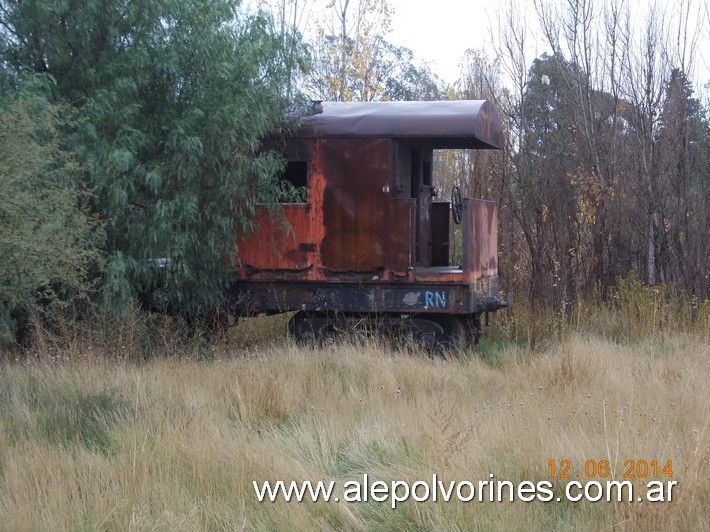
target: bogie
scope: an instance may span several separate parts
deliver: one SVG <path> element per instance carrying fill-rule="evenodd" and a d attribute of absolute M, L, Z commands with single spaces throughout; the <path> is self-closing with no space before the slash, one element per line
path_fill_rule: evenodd
<path fill-rule="evenodd" d="M 375 337 L 394 347 L 410 347 L 419 348 L 429 352 L 445 352 L 465 349 L 469 344 L 469 339 L 475 337 L 465 328 L 466 318 L 453 315 L 420 314 L 414 315 L 389 314 L 383 315 L 355 313 L 331 313 L 299 311 L 289 320 L 289 333 L 298 344 L 320 346 L 329 341 L 350 341 L 359 342 L 368 337 Z"/>

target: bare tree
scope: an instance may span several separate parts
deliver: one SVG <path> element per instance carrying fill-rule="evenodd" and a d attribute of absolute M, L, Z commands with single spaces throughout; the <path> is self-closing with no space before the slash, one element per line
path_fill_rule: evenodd
<path fill-rule="evenodd" d="M 530 176 L 531 170 L 525 144 L 527 125 L 525 120 L 527 77 L 529 46 L 530 37 L 524 14 L 514 0 L 509 0 L 496 11 L 497 25 L 491 27 L 491 42 L 504 76 L 508 78 L 511 89 L 491 95 L 504 120 L 506 145 L 504 150 L 505 160 L 501 182 L 505 188 L 500 196 L 502 220 L 513 218 L 515 224 L 504 224 L 501 237 L 502 277 L 509 275 L 508 285 L 526 284 L 532 301 L 536 302 L 541 290 L 539 286 L 540 272 L 542 268 L 539 242 L 536 237 L 535 225 L 529 222 L 529 211 L 522 202 L 522 196 L 530 189 L 524 185 Z"/>
<path fill-rule="evenodd" d="M 340 101 L 356 100 L 370 101 L 378 98 L 383 91 L 382 80 L 384 74 L 377 69 L 381 67 L 380 57 L 387 52 L 384 37 L 390 30 L 392 8 L 386 0 L 332 0 L 327 4 L 322 18 L 317 24 L 316 35 L 313 44 L 313 62 L 309 86 L 325 99 Z"/>
<path fill-rule="evenodd" d="M 611 281 L 608 274 L 608 253 L 606 236 L 607 212 L 606 202 L 616 167 L 614 153 L 608 149 L 615 145 L 613 137 L 617 131 L 618 92 L 615 86 L 619 76 L 619 49 L 617 37 L 621 12 L 618 4 L 611 3 L 609 8 L 603 9 L 598 0 L 565 0 L 561 6 L 542 0 L 535 0 L 534 4 L 545 37 L 557 58 L 568 57 L 573 68 L 560 70 L 566 77 L 555 82 L 566 84 L 575 96 L 572 108 L 574 115 L 574 134 L 569 141 L 577 143 L 581 155 L 590 171 L 589 179 L 594 182 L 590 190 L 594 190 L 593 236 L 591 267 L 587 284 L 589 289 L 599 282 L 606 287 Z M 602 95 L 605 87 L 612 89 L 617 95 L 610 100 Z"/>

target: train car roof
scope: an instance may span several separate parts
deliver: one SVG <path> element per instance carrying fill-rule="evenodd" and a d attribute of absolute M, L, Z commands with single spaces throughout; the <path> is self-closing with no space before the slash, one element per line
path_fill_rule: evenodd
<path fill-rule="evenodd" d="M 294 136 L 301 138 L 344 137 L 348 138 L 369 137 L 381 137 L 407 139 L 436 148 L 464 148 L 499 149 L 503 147 L 503 139 L 501 119 L 494 105 L 487 100 L 458 100 L 452 101 L 334 102 L 314 102 L 314 113 L 300 119 Z"/>

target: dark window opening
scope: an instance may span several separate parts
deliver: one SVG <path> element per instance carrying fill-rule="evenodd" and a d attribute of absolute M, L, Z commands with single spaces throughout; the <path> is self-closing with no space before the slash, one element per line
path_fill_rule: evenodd
<path fill-rule="evenodd" d="M 305 203 L 307 199 L 308 170 L 306 161 L 288 161 L 287 165 L 280 178 L 279 203 Z"/>
<path fill-rule="evenodd" d="M 282 179 L 287 181 L 296 188 L 307 188 L 307 161 L 289 161 L 282 177 Z"/>

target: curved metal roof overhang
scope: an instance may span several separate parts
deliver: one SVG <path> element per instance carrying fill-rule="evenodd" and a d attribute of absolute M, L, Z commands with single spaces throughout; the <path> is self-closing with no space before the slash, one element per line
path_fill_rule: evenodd
<path fill-rule="evenodd" d="M 494 105 L 486 100 L 456 100 L 458 101 L 394 102 L 322 102 L 322 112 L 301 118 L 295 137 L 307 138 L 341 137 L 345 138 L 384 137 L 407 140 L 435 148 L 462 148 L 499 149 L 503 147 L 503 139 L 501 119 Z"/>

